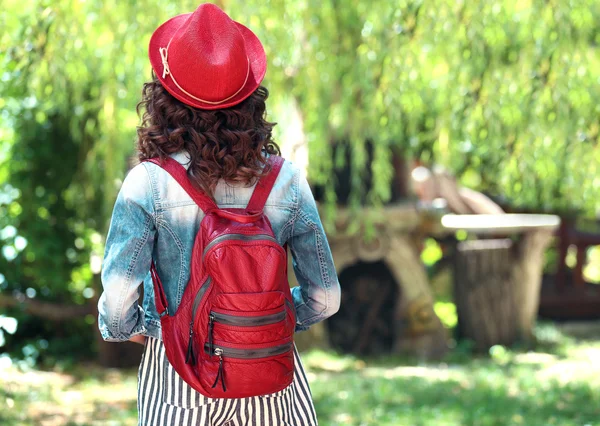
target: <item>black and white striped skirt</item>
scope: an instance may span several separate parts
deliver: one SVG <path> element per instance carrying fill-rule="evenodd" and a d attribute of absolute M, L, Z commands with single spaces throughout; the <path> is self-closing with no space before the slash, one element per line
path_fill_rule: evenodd
<path fill-rule="evenodd" d="M 197 392 L 179 377 L 167 359 L 162 341 L 154 338 L 148 338 L 144 351 L 138 373 L 138 410 L 140 426 L 316 426 L 317 422 L 309 385 L 296 348 L 294 348 L 295 358 L 295 376 L 292 384 L 285 389 L 276 393 L 264 396 L 236 399 L 211 399 Z"/>

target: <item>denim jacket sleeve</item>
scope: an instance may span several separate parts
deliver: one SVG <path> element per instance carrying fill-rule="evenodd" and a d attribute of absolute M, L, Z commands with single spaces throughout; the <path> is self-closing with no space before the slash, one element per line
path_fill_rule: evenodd
<path fill-rule="evenodd" d="M 138 303 L 140 285 L 149 272 L 156 230 L 155 213 L 149 177 L 144 165 L 140 164 L 132 169 L 125 178 L 116 200 L 107 237 L 101 277 L 103 292 L 98 302 L 99 316 L 99 326 L 103 339 L 109 341 L 124 341 L 135 335 L 146 333 L 143 308 Z"/>
<path fill-rule="evenodd" d="M 325 319 L 336 313 L 339 309 L 341 294 L 340 287 L 331 252 L 319 215 L 316 203 L 306 178 L 300 177 L 297 211 L 288 243 L 292 256 L 294 270 L 299 286 L 294 287 L 292 291 L 297 317 L 296 331 L 307 330 L 309 326 Z"/>

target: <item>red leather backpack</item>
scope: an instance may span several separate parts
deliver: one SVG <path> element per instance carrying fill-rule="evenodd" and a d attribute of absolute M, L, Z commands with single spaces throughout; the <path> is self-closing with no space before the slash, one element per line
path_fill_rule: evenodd
<path fill-rule="evenodd" d="M 278 392 L 292 383 L 294 371 L 293 338 L 295 326 L 295 314 L 287 276 L 287 252 L 275 239 L 269 220 L 263 213 L 263 208 L 284 161 L 281 157 L 270 156 L 271 171 L 258 182 L 246 209 L 219 209 L 211 198 L 195 188 L 188 179 L 186 169 L 174 159 L 168 158 L 162 162 L 157 157 L 147 160 L 162 167 L 179 183 L 205 214 L 194 242 L 191 263 L 191 275 L 176 312 L 170 312 L 162 284 L 153 262 L 151 268 L 157 310 L 161 319 L 162 337 L 168 359 L 177 373 L 191 386 L 203 395 L 213 398 L 242 398 Z"/>

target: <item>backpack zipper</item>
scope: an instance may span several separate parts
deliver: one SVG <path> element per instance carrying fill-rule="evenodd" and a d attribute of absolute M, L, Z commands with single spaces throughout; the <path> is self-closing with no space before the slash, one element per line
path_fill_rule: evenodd
<path fill-rule="evenodd" d="M 212 321 L 227 325 L 247 327 L 248 326 L 260 326 L 273 324 L 284 320 L 286 316 L 286 311 L 282 310 L 281 312 L 262 316 L 240 316 L 227 314 L 211 311 L 211 321 Z"/>
<path fill-rule="evenodd" d="M 241 359 L 250 359 L 265 358 L 271 356 L 279 355 L 287 352 L 293 348 L 293 342 L 287 343 L 265 348 L 251 349 L 243 349 L 224 347 L 220 345 L 213 349 L 212 345 L 205 344 L 205 352 L 211 356 L 219 356 L 219 365 L 217 375 L 213 384 L 212 388 L 216 387 L 219 381 L 224 392 L 226 392 L 226 387 L 224 377 L 224 372 L 223 357 L 227 357 Z"/>
<path fill-rule="evenodd" d="M 213 355 L 221 357 L 227 357 L 241 359 L 255 359 L 268 357 L 282 354 L 292 349 L 293 343 L 291 342 L 265 348 L 249 349 L 245 349 L 233 348 L 220 345 L 215 346 L 212 352 L 208 344 L 205 345 L 205 352 L 209 355 Z"/>
<path fill-rule="evenodd" d="M 283 321 L 286 316 L 286 311 L 284 310 L 274 314 L 265 315 L 261 316 L 247 317 L 227 314 L 211 311 L 209 315 L 209 326 L 208 339 L 209 349 L 212 354 L 213 350 L 213 331 L 215 322 L 226 325 L 244 327 L 261 326 L 274 324 Z"/>
<path fill-rule="evenodd" d="M 226 392 L 226 388 L 224 380 L 223 361 L 222 355 L 223 353 L 222 349 L 218 348 L 217 347 L 214 351 L 215 355 L 219 357 L 219 366 L 217 375 L 214 382 L 211 388 L 215 388 L 220 378 L 222 388 L 224 392 Z"/>
<path fill-rule="evenodd" d="M 192 315 L 189 328 L 189 336 L 187 352 L 185 362 L 187 364 L 195 365 L 195 357 L 193 351 L 192 339 L 193 337 L 193 325 L 197 310 L 199 305 L 202 298 L 209 286 L 212 280 L 209 276 L 202 285 L 198 291 L 194 299 L 192 309 Z"/>
<path fill-rule="evenodd" d="M 273 242 L 279 245 L 278 241 L 273 237 L 267 234 L 245 235 L 247 234 L 227 234 L 216 238 L 207 245 L 204 250 L 204 251 L 202 256 L 203 260 L 208 251 L 218 244 L 224 241 L 232 240 L 249 241 L 264 240 Z"/>
<path fill-rule="evenodd" d="M 211 312 L 211 314 L 209 316 L 209 326 L 208 339 L 209 349 L 212 354 L 213 348 L 213 337 L 214 317 Z"/>

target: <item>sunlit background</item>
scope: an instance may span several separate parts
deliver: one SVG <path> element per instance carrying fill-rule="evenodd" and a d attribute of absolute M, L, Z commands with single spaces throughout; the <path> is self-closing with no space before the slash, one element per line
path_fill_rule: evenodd
<path fill-rule="evenodd" d="M 593 0 L 421 0 L 222 0 L 214 3 L 258 34 L 267 52 L 268 119 L 277 122 L 276 137 L 285 157 L 303 166 L 319 201 L 343 289 L 342 310 L 329 321 L 298 335 L 321 425 L 600 425 L 600 321 L 600 161 L 600 2 Z M 141 348 L 133 344 L 102 343 L 96 323 L 104 240 L 116 193 L 135 158 L 136 107 L 143 83 L 151 77 L 146 48 L 153 29 L 171 16 L 196 9 L 198 2 L 142 0 L 3 0 L 0 15 L 0 425 L 136 425 L 136 370 Z"/>

